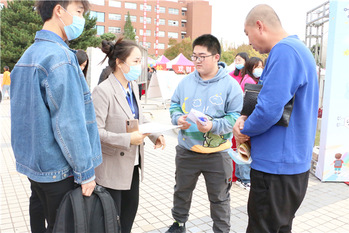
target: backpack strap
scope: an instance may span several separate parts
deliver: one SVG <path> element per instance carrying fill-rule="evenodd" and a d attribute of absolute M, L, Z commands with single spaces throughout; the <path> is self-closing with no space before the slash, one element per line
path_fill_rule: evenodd
<path fill-rule="evenodd" d="M 102 187 L 98 185 L 97 184 L 94 190 L 94 193 L 97 194 L 102 204 L 104 212 L 105 230 L 106 233 L 112 233 L 119 232 L 119 217 L 116 210 L 115 205 L 115 203 L 113 199 L 107 191 Z M 114 219 L 114 216 L 116 216 L 116 219 Z"/>
<path fill-rule="evenodd" d="M 86 212 L 83 200 L 83 198 L 81 186 L 71 192 L 69 196 L 70 196 L 71 201 L 73 210 L 74 219 L 74 223 L 75 233 L 84 233 L 88 232 L 87 225 L 86 217 L 85 212 Z"/>

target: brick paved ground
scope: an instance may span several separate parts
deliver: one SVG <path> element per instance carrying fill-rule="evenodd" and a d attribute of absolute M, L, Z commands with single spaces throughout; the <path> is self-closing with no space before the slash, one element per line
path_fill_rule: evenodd
<path fill-rule="evenodd" d="M 169 131 L 165 133 L 167 146 L 164 151 L 154 150 L 150 141 L 146 142 L 145 178 L 140 187 L 140 203 L 138 212 L 132 232 L 164 232 L 173 221 L 171 213 L 175 165 L 174 167 L 175 147 L 177 143 L 176 133 Z M 1 203 L 0 216 L 0 232 L 8 233 L 17 232 L 30 232 L 28 209 L 28 203 L 30 192 L 29 182 L 26 177 L 16 172 L 14 158 L 10 143 L 10 127 L 9 100 L 4 100 L 0 105 L 0 120 L 1 182 L 0 199 Z M 349 232 L 348 218 L 349 214 L 349 186 L 342 183 L 323 183 L 310 174 L 308 193 L 302 205 L 295 216 L 293 233 L 306 233 L 328 232 L 339 233 Z M 212 223 L 209 212 L 209 204 L 202 175 L 195 190 L 187 228 L 188 232 L 211 232 Z M 247 224 L 246 206 L 248 195 L 247 191 L 234 184 L 231 190 L 231 232 L 244 232 Z M 170 123 L 168 110 L 155 108 L 155 105 L 146 105 L 144 111 L 152 113 L 154 121 L 166 123 Z"/>

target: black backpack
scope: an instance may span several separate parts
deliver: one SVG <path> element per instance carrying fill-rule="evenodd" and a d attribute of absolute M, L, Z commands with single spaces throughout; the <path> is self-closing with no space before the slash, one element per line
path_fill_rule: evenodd
<path fill-rule="evenodd" d="M 120 222 L 115 203 L 111 196 L 105 188 L 97 185 L 94 191 L 90 197 L 83 196 L 82 193 L 81 186 L 67 193 L 60 204 L 57 214 L 53 233 L 104 233 L 120 233 Z"/>

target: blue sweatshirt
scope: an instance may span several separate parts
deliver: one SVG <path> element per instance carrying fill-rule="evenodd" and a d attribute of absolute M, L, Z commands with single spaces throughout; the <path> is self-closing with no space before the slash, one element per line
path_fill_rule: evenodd
<path fill-rule="evenodd" d="M 318 85 L 315 61 L 309 49 L 299 40 L 297 36 L 288 36 L 275 45 L 271 51 L 261 78 L 263 82 L 263 86 L 257 100 L 257 104 L 255 109 L 245 122 L 242 133 L 251 137 L 251 156 L 253 161 L 250 166 L 256 170 L 273 174 L 299 174 L 308 171 L 310 166 L 315 136 L 317 120 L 318 98 Z M 288 127 L 279 126 L 275 125 L 281 118 L 285 104 L 295 95 L 295 99 L 294 106 Z"/>
<path fill-rule="evenodd" d="M 180 82 L 173 95 L 171 101 L 170 112 L 173 125 L 177 125 L 178 118 L 183 115 L 187 115 L 192 108 L 202 112 L 212 121 L 212 128 L 210 132 L 203 133 L 199 131 L 196 124 L 187 118 L 187 121 L 191 123 L 191 127 L 186 130 L 180 130 L 178 137 L 179 145 L 186 149 L 200 153 L 212 153 L 229 149 L 231 147 L 232 129 L 242 107 L 243 98 L 241 89 L 239 85 L 228 73 L 224 63 L 219 63 L 219 70 L 215 77 L 209 80 L 204 81 L 196 70 L 187 76 Z"/>

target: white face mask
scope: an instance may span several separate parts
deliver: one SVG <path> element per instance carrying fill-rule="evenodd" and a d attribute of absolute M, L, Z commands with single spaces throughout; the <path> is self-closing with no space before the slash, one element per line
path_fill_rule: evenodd
<path fill-rule="evenodd" d="M 262 73 L 263 73 L 263 69 L 261 68 L 255 68 L 253 71 L 253 73 L 254 77 L 258 78 L 261 77 Z"/>
<path fill-rule="evenodd" d="M 122 69 L 121 69 L 125 78 L 129 81 L 133 81 L 138 79 L 141 74 L 142 70 L 141 64 L 132 66 L 127 65 L 129 64 L 123 63 L 126 64 L 130 69 L 128 73 L 124 73 Z"/>
<path fill-rule="evenodd" d="M 60 17 L 60 19 L 64 26 L 64 30 L 66 34 L 68 41 L 73 40 L 79 37 L 82 33 L 84 29 L 85 21 L 85 19 L 80 17 L 71 15 L 66 9 L 62 7 L 67 13 L 73 17 L 73 23 L 70 25 L 66 26 L 62 20 Z"/>

